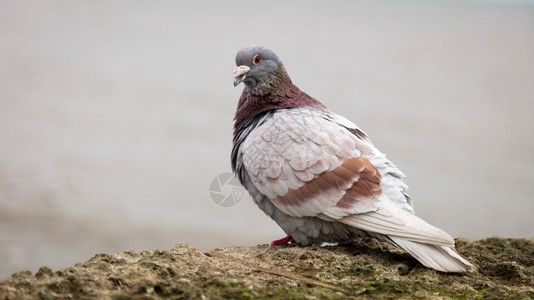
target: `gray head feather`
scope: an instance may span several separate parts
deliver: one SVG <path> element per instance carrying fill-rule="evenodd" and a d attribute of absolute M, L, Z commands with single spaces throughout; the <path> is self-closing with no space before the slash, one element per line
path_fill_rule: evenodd
<path fill-rule="evenodd" d="M 255 94 L 265 94 L 271 92 L 275 92 L 280 89 L 291 83 L 291 82 L 283 64 L 274 52 L 262 46 L 251 46 L 240 49 L 236 55 L 236 66 L 247 66 L 251 69 L 245 74 L 236 78 L 235 83 L 237 86 L 241 81 L 245 83 L 246 89 Z M 259 64 L 257 59 L 255 60 L 256 56 L 260 57 Z"/>

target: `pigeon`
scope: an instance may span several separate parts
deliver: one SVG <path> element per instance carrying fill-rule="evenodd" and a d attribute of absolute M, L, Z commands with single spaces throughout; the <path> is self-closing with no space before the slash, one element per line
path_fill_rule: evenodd
<path fill-rule="evenodd" d="M 271 242 L 270 246 L 294 243 L 304 246 L 311 245 L 349 243 L 360 237 L 371 237 L 399 246 L 425 266 L 443 272 L 465 272 L 473 265 L 456 252 L 453 238 L 446 232 L 431 225 L 414 214 L 413 203 L 407 192 L 408 187 L 403 181 L 405 176 L 370 140 L 366 133 L 346 118 L 331 111 L 323 104 L 301 90 L 293 84 L 282 62 L 274 52 L 263 46 L 250 46 L 239 50 L 236 56 L 236 67 L 234 71 L 234 87 L 244 82 L 244 89 L 239 99 L 235 116 L 231 162 L 233 171 L 259 208 L 282 228 L 288 237 Z"/>

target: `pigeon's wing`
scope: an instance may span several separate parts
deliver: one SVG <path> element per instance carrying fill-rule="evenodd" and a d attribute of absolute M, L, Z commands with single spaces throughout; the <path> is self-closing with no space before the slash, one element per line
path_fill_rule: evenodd
<path fill-rule="evenodd" d="M 407 193 L 408 187 L 403 181 L 405 175 L 382 153 L 371 143 L 366 134 L 353 123 L 342 116 L 335 114 L 331 114 L 332 120 L 352 133 L 365 142 L 368 148 L 372 149 L 374 156 L 370 158 L 371 162 L 378 170 L 382 177 L 381 182 L 382 193 L 390 200 L 399 207 L 413 214 L 414 213 L 412 200 Z"/>
<path fill-rule="evenodd" d="M 296 217 L 325 215 L 337 219 L 347 215 L 377 210 L 380 205 L 382 190 L 380 185 L 381 176 L 376 167 L 370 162 L 370 158 L 375 156 L 374 149 L 368 140 L 359 137 L 332 119 L 336 116 L 328 111 L 306 108 L 278 110 L 248 135 L 241 148 L 244 167 L 257 189 L 269 198 L 282 212 Z"/>
<path fill-rule="evenodd" d="M 377 150 L 362 133 L 358 134 L 353 131 L 357 129 L 354 124 L 348 124 L 329 111 L 305 108 L 278 110 L 250 133 L 240 148 L 245 169 L 257 189 L 269 199 L 279 210 L 293 217 L 317 217 L 332 221 L 338 221 L 360 229 L 387 235 L 392 235 L 416 241 L 450 245 L 454 242 L 449 235 L 415 216 L 408 210 L 389 199 L 389 195 L 383 193 L 381 182 L 384 180 L 378 168 L 397 170 L 387 164 L 384 155 Z M 407 207 L 411 208 L 403 194 L 404 190 L 400 189 L 391 197 L 402 197 Z M 384 177 L 389 176 L 391 181 L 395 182 L 394 176 L 386 172 Z"/>

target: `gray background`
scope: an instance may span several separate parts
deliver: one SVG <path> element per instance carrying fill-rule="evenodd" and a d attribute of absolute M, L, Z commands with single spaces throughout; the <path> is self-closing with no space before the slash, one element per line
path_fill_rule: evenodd
<path fill-rule="evenodd" d="M 283 232 L 245 197 L 236 207 L 222 208 L 210 201 L 209 186 L 215 176 L 230 171 L 232 120 L 241 88 L 232 87 L 235 52 L 245 45 L 263 44 L 278 52 L 297 86 L 365 129 L 377 146 L 406 173 L 418 215 L 453 235 L 476 239 L 492 236 L 527 237 L 534 236 L 534 185 L 531 181 L 534 176 L 534 3 L 527 1 L 329 1 L 259 2 L 245 1 L 0 1 L 0 280 L 21 269 L 36 271 L 39 266 L 48 265 L 55 269 L 85 260 L 100 252 L 169 248 L 181 241 L 204 250 L 230 245 L 252 245 L 283 237 Z"/>

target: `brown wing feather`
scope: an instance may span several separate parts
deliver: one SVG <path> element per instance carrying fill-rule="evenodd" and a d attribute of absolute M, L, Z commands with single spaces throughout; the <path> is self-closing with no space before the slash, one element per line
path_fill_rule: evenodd
<path fill-rule="evenodd" d="M 297 189 L 290 189 L 286 195 L 278 197 L 272 200 L 275 205 L 279 207 L 290 207 L 295 208 L 307 205 L 311 202 L 326 198 L 330 200 L 331 203 L 340 208 L 349 210 L 355 207 L 360 203 L 366 202 L 363 206 L 368 207 L 377 206 L 382 192 L 380 186 L 380 174 L 374 166 L 364 157 L 345 159 L 342 164 L 331 171 L 324 172 L 315 178 L 307 182 L 301 187 Z"/>

